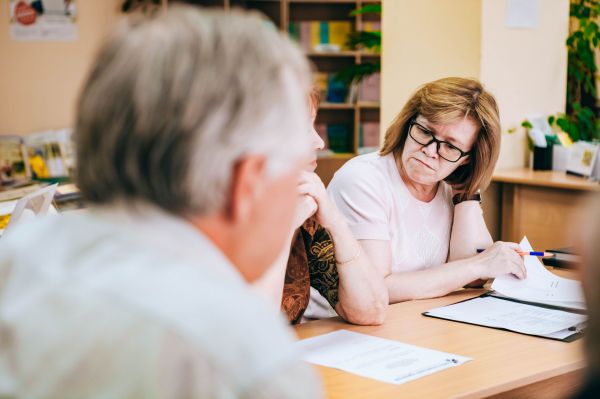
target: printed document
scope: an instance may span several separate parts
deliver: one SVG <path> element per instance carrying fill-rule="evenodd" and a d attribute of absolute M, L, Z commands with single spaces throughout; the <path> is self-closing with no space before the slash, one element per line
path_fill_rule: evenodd
<path fill-rule="evenodd" d="M 296 344 L 303 353 L 304 360 L 310 363 L 335 368 L 379 381 L 395 384 L 402 384 L 439 371 L 462 364 L 473 359 L 466 357 L 406 344 L 396 341 L 375 337 L 346 330 L 339 330 L 334 332 L 319 336 L 302 340 Z"/>
<path fill-rule="evenodd" d="M 573 334 L 583 327 L 587 316 L 559 310 L 545 308 L 487 296 L 480 297 L 450 305 L 433 309 L 427 312 L 427 315 L 485 326 L 505 329 L 526 334 L 547 336 L 561 331 L 561 333 L 553 338 L 561 339 Z"/>
<path fill-rule="evenodd" d="M 527 279 L 521 280 L 510 274 L 496 278 L 491 287 L 494 290 L 506 296 L 525 301 L 547 304 L 578 309 L 585 309 L 585 305 L 581 283 L 577 281 L 560 277 L 552 273 L 546 269 L 537 257 L 531 256 L 525 256 L 525 266 L 527 270 Z M 521 249 L 525 251 L 532 251 L 532 247 L 526 237 L 520 243 Z"/>

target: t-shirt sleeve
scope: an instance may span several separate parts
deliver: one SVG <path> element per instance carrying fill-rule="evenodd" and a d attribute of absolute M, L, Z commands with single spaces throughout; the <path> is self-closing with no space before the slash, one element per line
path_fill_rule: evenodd
<path fill-rule="evenodd" d="M 374 165 L 364 162 L 354 162 L 350 161 L 339 170 L 334 176 L 328 187 L 328 193 L 346 220 L 356 239 L 390 240 L 389 226 L 391 203 L 389 184 L 383 172 Z"/>

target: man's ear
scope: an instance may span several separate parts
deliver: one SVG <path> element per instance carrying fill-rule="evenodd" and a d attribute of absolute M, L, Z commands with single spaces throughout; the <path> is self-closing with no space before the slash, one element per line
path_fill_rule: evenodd
<path fill-rule="evenodd" d="M 247 219 L 252 207 L 253 203 L 263 190 L 266 161 L 265 157 L 261 155 L 249 155 L 239 160 L 233 169 L 230 187 L 230 198 L 227 210 L 227 218 L 234 221 Z"/>

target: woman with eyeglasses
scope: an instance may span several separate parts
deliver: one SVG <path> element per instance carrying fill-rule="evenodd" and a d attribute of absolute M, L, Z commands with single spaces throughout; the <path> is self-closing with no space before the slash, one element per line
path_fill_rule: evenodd
<path fill-rule="evenodd" d="M 527 276 L 522 258 L 514 251 L 519 248 L 516 243 L 493 242 L 483 218 L 480 193 L 489 184 L 499 153 L 501 132 L 498 110 L 495 100 L 478 81 L 460 78 L 444 78 L 424 85 L 411 97 L 387 130 L 383 146 L 379 152 L 356 157 L 345 164 L 335 175 L 329 186 L 328 191 L 373 264 L 384 275 L 391 303 L 408 300 L 441 296 L 464 286 L 480 286 L 488 279 L 510 273 L 521 279 Z M 477 248 L 487 249 L 478 255 Z"/>

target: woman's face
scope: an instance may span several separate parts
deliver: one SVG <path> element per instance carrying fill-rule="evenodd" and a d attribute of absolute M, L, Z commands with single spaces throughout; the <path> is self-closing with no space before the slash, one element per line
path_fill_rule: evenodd
<path fill-rule="evenodd" d="M 418 143 L 410 135 L 416 136 L 416 129 L 420 129 L 417 125 L 413 125 L 406 140 L 401 158 L 402 165 L 406 176 L 414 183 L 430 186 L 436 184 L 446 178 L 461 165 L 469 161 L 469 156 L 465 156 L 456 162 L 451 162 L 441 157 L 437 151 L 437 142 L 432 142 L 426 146 Z M 433 133 L 436 139 L 451 143 L 453 147 L 457 148 L 464 152 L 470 152 L 475 142 L 479 127 L 471 118 L 461 118 L 445 124 L 432 124 L 420 115 L 414 121 Z"/>
<path fill-rule="evenodd" d="M 317 108 L 311 105 L 310 109 L 311 117 L 311 128 L 309 132 L 311 141 L 311 145 L 314 150 L 313 156 L 306 165 L 305 170 L 310 172 L 314 172 L 317 166 L 317 151 L 324 149 L 324 142 L 319 135 L 315 129 L 314 125 L 317 113 Z"/>

